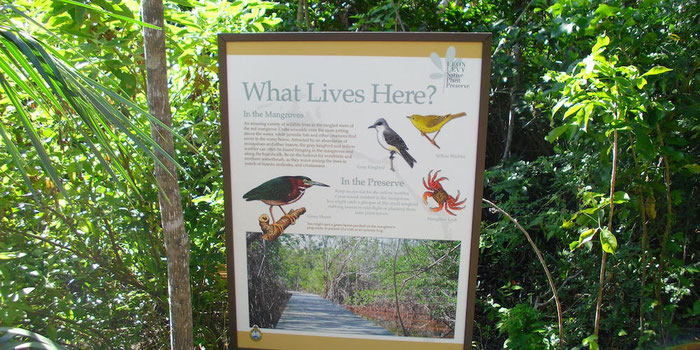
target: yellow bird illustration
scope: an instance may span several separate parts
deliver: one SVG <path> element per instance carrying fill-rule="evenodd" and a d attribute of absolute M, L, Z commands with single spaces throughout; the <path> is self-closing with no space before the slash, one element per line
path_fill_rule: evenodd
<path fill-rule="evenodd" d="M 442 127 L 448 122 L 456 118 L 461 117 L 466 115 L 466 113 L 462 112 L 457 114 L 437 115 L 419 115 L 415 114 L 408 117 L 416 129 L 420 131 L 422 135 L 426 137 L 432 144 L 438 148 L 440 148 L 435 141 L 436 136 L 438 135 Z M 429 133 L 435 133 L 432 139 L 427 135 Z"/>

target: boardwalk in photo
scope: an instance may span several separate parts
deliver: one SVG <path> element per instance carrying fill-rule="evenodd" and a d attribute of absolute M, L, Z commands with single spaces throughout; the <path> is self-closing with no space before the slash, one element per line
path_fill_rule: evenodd
<path fill-rule="evenodd" d="M 297 292 L 292 292 L 292 296 L 282 314 L 275 329 L 284 330 L 321 332 L 354 334 L 367 335 L 393 335 L 391 332 L 317 295 L 313 294 Z"/>

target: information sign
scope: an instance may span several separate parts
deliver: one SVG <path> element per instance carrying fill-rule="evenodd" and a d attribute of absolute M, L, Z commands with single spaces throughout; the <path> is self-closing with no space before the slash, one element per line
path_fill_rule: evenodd
<path fill-rule="evenodd" d="M 487 118 L 490 34 L 456 33 L 277 33 L 273 34 L 220 34 L 219 46 L 227 256 L 232 346 L 243 348 L 288 349 L 467 349 L 471 338 L 475 288 Z M 328 256 L 325 262 L 288 270 L 305 256 Z M 431 288 L 429 276 L 435 276 L 435 288 Z M 272 291 L 282 288 L 284 293 L 271 296 Z"/>

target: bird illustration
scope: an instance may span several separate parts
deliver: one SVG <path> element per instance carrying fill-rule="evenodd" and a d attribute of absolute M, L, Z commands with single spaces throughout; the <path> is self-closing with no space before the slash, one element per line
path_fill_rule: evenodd
<path fill-rule="evenodd" d="M 330 187 L 330 186 L 316 181 L 312 181 L 309 177 L 303 176 L 282 176 L 270 180 L 248 191 L 243 197 L 247 201 L 259 200 L 269 205 L 270 214 L 273 222 L 276 222 L 272 210 L 273 206 L 278 206 L 286 216 L 287 214 L 281 206 L 293 203 L 300 199 L 308 188 L 314 186 Z"/>
<path fill-rule="evenodd" d="M 392 129 L 389 126 L 385 119 L 381 118 L 368 128 L 374 128 L 377 133 L 377 139 L 381 147 L 382 147 L 390 152 L 390 162 L 391 170 L 394 171 L 393 162 L 394 154 L 399 153 L 408 164 L 412 168 L 417 161 L 408 153 L 408 147 L 400 136 Z"/>
<path fill-rule="evenodd" d="M 466 115 L 466 113 L 462 112 L 457 114 L 437 115 L 421 115 L 415 114 L 407 117 L 411 121 L 415 128 L 419 130 L 423 136 L 424 136 L 435 146 L 439 149 L 440 148 L 435 141 L 436 136 L 438 135 L 442 127 L 448 122 L 456 118 L 461 117 Z M 431 138 L 426 134 L 435 132 L 435 135 Z"/>

